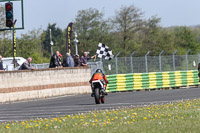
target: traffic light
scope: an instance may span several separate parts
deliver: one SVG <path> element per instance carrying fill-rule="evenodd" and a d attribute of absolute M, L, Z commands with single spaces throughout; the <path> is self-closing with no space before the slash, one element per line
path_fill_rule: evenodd
<path fill-rule="evenodd" d="M 13 27 L 13 3 L 12 2 L 8 2 L 6 3 L 5 3 L 6 17 L 6 27 Z"/>

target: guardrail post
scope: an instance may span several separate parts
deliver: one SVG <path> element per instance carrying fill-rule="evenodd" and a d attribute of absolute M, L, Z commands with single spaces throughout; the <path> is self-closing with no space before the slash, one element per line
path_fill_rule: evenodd
<path fill-rule="evenodd" d="M 130 56 L 131 69 L 131 73 L 133 73 L 133 59 L 132 58 L 135 53 L 135 51 L 133 51 Z"/>
<path fill-rule="evenodd" d="M 149 55 L 150 51 L 148 51 L 145 56 L 145 63 L 146 73 L 148 73 L 148 61 L 147 56 Z"/>
<path fill-rule="evenodd" d="M 162 50 L 159 55 L 159 62 L 160 72 L 162 72 L 162 67 L 161 56 L 164 52 L 164 50 Z"/>
<path fill-rule="evenodd" d="M 118 60 L 117 59 L 120 54 L 120 52 L 118 52 L 118 53 L 115 57 L 116 69 L 116 74 L 118 74 Z"/>
<path fill-rule="evenodd" d="M 175 51 L 172 55 L 173 65 L 173 71 L 175 71 L 175 55 L 178 51 L 176 49 Z"/>
<path fill-rule="evenodd" d="M 192 50 L 190 49 L 186 52 L 185 56 L 186 54 L 186 70 L 188 70 L 188 53 Z"/>

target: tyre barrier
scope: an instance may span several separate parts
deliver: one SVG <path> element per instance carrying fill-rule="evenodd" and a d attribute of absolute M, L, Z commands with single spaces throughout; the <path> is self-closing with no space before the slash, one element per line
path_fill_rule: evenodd
<path fill-rule="evenodd" d="M 109 83 L 107 87 L 107 91 L 109 92 L 126 91 L 133 90 L 152 89 L 166 88 L 175 87 L 180 87 L 193 85 L 197 85 L 199 84 L 198 71 L 196 70 L 191 70 L 189 71 L 178 71 L 160 72 L 140 73 L 123 74 L 109 75 L 107 77 L 109 81 Z"/>

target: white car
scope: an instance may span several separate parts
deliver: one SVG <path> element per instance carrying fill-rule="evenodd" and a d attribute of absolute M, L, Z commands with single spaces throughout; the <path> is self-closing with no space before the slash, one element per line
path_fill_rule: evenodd
<path fill-rule="evenodd" d="M 14 66 L 13 61 L 13 57 L 9 57 L 5 58 L 2 58 L 3 64 L 3 66 L 6 71 L 17 70 L 18 70 L 18 68 L 27 60 L 22 57 L 16 57 L 15 59 L 17 62 L 18 65 L 15 69 Z"/>

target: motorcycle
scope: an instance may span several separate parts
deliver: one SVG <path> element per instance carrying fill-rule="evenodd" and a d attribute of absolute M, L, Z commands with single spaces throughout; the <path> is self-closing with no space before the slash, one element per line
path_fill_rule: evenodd
<path fill-rule="evenodd" d="M 106 102 L 105 101 L 105 93 L 103 92 L 107 91 L 105 89 L 106 85 L 105 81 L 99 80 L 95 80 L 97 81 L 92 81 L 92 88 L 94 92 L 95 103 L 98 104 Z"/>

